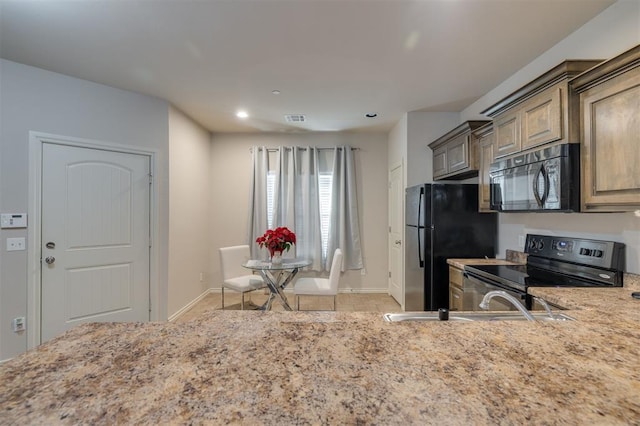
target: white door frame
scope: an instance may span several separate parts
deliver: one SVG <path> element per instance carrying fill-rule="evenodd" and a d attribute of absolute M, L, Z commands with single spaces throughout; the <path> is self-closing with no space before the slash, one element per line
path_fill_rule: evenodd
<path fill-rule="evenodd" d="M 41 343 L 41 306 L 42 302 L 41 291 L 41 249 L 42 245 L 41 226 L 42 222 L 41 213 L 41 205 L 42 151 L 44 143 L 49 143 L 133 154 L 145 155 L 150 158 L 150 169 L 153 176 L 157 176 L 157 151 L 149 149 L 141 149 L 125 145 L 81 138 L 62 136 L 39 132 L 29 131 L 29 191 L 28 214 L 29 222 L 27 230 L 28 245 L 27 276 L 27 345 L 28 349 L 34 348 Z M 158 238 L 159 234 L 157 217 L 159 209 L 157 187 L 153 179 L 150 190 L 150 239 L 149 292 L 150 320 L 159 320 L 159 303 L 151 303 L 160 300 L 158 280 L 158 245 L 154 243 Z"/>
<path fill-rule="evenodd" d="M 401 299 L 401 308 L 404 312 L 405 303 L 404 298 L 404 289 L 405 285 L 404 278 L 404 254 L 405 234 L 404 236 L 405 226 L 404 203 L 400 206 L 401 212 L 401 233 L 402 237 L 401 241 L 401 251 L 403 254 L 401 257 L 400 285 L 402 294 Z M 404 160 L 390 165 L 388 172 L 388 181 L 390 185 L 391 172 L 399 167 L 401 170 L 401 191 L 404 191 L 405 187 L 405 181 Z M 388 241 L 388 264 L 391 265 L 391 241 Z M 389 229 L 391 224 L 391 216 L 390 212 L 392 207 L 390 199 L 389 202 L 388 211 Z M 389 280 L 388 282 L 388 294 L 391 294 Z M 404 201 L 404 192 L 402 197 Z"/>

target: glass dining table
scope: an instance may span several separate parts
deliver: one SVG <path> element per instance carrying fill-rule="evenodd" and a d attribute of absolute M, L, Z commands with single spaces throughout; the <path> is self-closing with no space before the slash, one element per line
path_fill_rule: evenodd
<path fill-rule="evenodd" d="M 278 298 L 286 310 L 290 311 L 292 310 L 284 293 L 284 289 L 293 279 L 301 268 L 311 265 L 312 261 L 301 259 L 283 259 L 282 263 L 274 263 L 266 261 L 256 260 L 249 260 L 241 265 L 244 267 L 259 272 L 270 291 L 269 299 L 261 306 L 257 309 L 268 311 L 266 310 L 271 310 L 272 303 L 274 299 Z"/>

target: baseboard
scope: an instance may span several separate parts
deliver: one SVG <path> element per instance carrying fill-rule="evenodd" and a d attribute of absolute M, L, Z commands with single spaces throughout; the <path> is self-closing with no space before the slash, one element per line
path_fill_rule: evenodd
<path fill-rule="evenodd" d="M 340 289 L 339 288 L 338 293 L 353 294 L 389 294 L 389 290 L 385 288 L 386 289 L 374 288 L 363 288 L 359 289 L 347 288 L 343 288 L 345 289 Z"/>
<path fill-rule="evenodd" d="M 188 311 L 205 297 L 210 293 L 214 292 L 215 289 L 207 289 L 200 295 L 179 310 L 170 316 L 168 319 L 169 322 L 173 322 L 181 316 Z"/>
<path fill-rule="evenodd" d="M 388 289 L 372 288 L 355 289 L 351 288 L 343 288 L 338 290 L 338 293 L 343 294 L 385 294 L 390 295 Z M 210 293 L 221 293 L 221 288 L 212 288 L 207 291 Z M 293 286 L 289 286 L 283 290 L 286 293 L 293 293 Z M 265 294 L 268 294 L 268 290 L 264 288 Z M 228 291 L 233 292 L 232 289 Z M 262 289 L 257 291 L 263 291 Z"/>

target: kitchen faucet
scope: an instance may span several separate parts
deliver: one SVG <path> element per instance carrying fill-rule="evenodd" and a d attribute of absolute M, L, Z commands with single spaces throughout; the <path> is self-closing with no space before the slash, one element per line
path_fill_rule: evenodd
<path fill-rule="evenodd" d="M 479 305 L 480 308 L 486 310 L 489 308 L 489 302 L 492 298 L 497 297 L 501 297 L 512 303 L 525 317 L 528 321 L 535 321 L 534 317 L 530 314 L 520 301 L 506 292 L 501 290 L 496 291 L 491 291 L 485 294 L 482 301 Z"/>
<path fill-rule="evenodd" d="M 543 306 L 550 318 L 553 319 L 555 318 L 548 303 L 542 298 L 538 297 L 534 297 L 534 298 L 539 304 Z"/>

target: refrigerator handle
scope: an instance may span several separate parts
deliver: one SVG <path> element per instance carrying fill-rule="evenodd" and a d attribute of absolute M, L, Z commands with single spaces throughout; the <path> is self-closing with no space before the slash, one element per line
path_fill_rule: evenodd
<path fill-rule="evenodd" d="M 420 235 L 421 228 L 418 227 L 417 229 L 418 235 L 418 257 L 420 269 L 424 267 L 424 260 L 422 252 L 422 245 Z"/>
<path fill-rule="evenodd" d="M 418 219 L 417 223 L 418 227 L 417 226 L 418 236 L 418 250 L 419 264 L 420 268 L 424 268 L 424 259 L 422 251 L 422 245 L 421 241 L 420 236 L 421 223 L 422 215 L 421 211 L 424 192 L 424 188 L 421 186 L 420 190 L 418 206 Z"/>
<path fill-rule="evenodd" d="M 419 229 L 422 226 L 421 221 L 422 218 L 421 213 L 422 202 L 424 193 L 424 188 L 421 187 L 420 190 L 418 205 L 418 216 L 417 225 Z"/>

